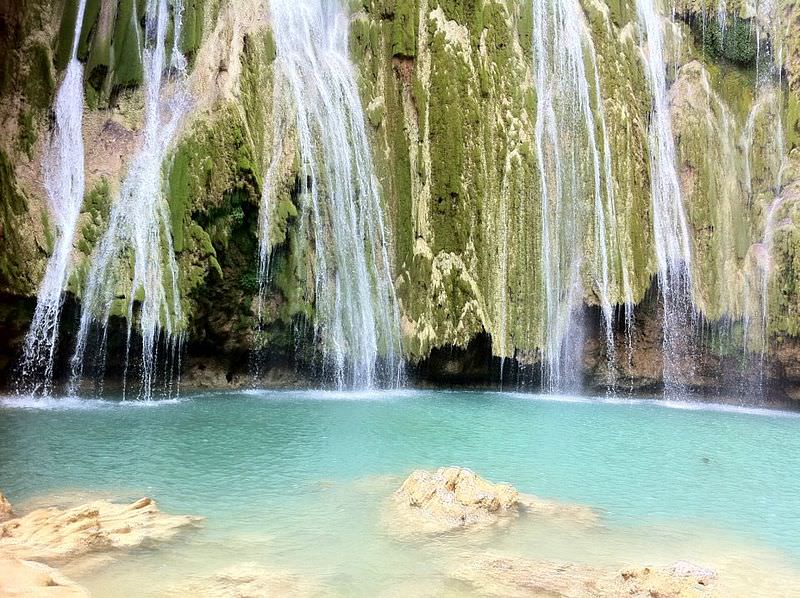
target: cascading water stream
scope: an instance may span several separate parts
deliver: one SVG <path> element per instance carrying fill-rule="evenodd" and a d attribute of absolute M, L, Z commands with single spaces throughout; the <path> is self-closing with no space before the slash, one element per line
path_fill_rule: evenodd
<path fill-rule="evenodd" d="M 316 331 L 322 348 L 325 369 L 332 369 L 332 378 L 338 387 L 370 388 L 380 384 L 398 386 L 402 373 L 398 306 L 394 292 L 389 255 L 389 241 L 354 69 L 348 55 L 348 18 L 338 1 L 314 0 L 298 3 L 293 0 L 272 0 L 269 11 L 277 49 L 275 92 L 280 101 L 275 104 L 276 142 L 273 146 L 273 164 L 281 152 L 284 135 L 292 123 L 300 159 L 299 192 L 303 216 L 300 224 L 314 243 Z M 276 169 L 271 166 L 266 180 L 260 232 L 261 279 L 262 297 L 266 286 L 270 246 L 268 213 Z"/>
<path fill-rule="evenodd" d="M 642 39 L 641 46 L 645 50 L 646 74 L 652 98 L 652 103 L 648 142 L 650 155 L 651 199 L 655 246 L 658 268 L 659 286 L 663 303 L 663 360 L 665 393 L 672 398 L 682 392 L 680 365 L 680 358 L 685 352 L 686 333 L 693 323 L 690 235 L 675 163 L 675 150 L 670 113 L 667 98 L 664 27 L 665 23 L 655 6 L 656 0 L 637 0 L 636 4 Z"/>
<path fill-rule="evenodd" d="M 574 316 L 582 298 L 580 269 L 591 266 L 605 325 L 605 339 L 609 358 L 613 358 L 613 308 L 611 300 L 611 261 L 615 245 L 609 241 L 608 225 L 615 226 L 610 150 L 608 144 L 594 45 L 584 28 L 585 17 L 577 0 L 533 0 L 533 47 L 535 84 L 538 96 L 534 135 L 540 178 L 544 312 L 542 322 L 544 385 L 553 391 L 576 381 L 569 379 L 580 354 L 578 323 Z M 595 265 L 583 265 L 584 237 L 591 226 L 594 232 Z M 593 98 L 604 138 L 602 151 L 598 148 Z M 593 71 L 593 93 L 586 73 L 585 54 L 589 56 Z M 590 213 L 583 204 L 583 198 L 591 198 L 594 220 L 590 223 Z"/>
<path fill-rule="evenodd" d="M 94 252 L 83 301 L 77 341 L 72 363 L 74 393 L 82 375 L 87 344 L 93 330 L 99 333 L 100 353 L 104 354 L 111 312 L 127 317 L 125 376 L 136 321 L 136 333 L 141 336 L 141 382 L 138 397 L 151 399 L 159 362 L 159 347 L 161 343 L 174 354 L 179 350 L 182 315 L 178 283 L 178 270 L 173 249 L 169 207 L 163 190 L 162 165 L 182 119 L 191 103 L 186 82 L 186 62 L 178 47 L 181 30 L 182 2 L 178 0 L 173 4 L 173 44 L 168 57 L 166 44 L 170 11 L 168 0 L 147 0 L 143 57 L 145 84 L 145 119 L 140 148 L 132 159 L 117 200 L 112 206 L 108 227 Z"/>
<path fill-rule="evenodd" d="M 64 78 L 57 92 L 54 109 L 55 119 L 54 128 L 45 150 L 44 163 L 44 180 L 50 216 L 55 227 L 54 247 L 37 294 L 37 303 L 30 329 L 26 335 L 23 356 L 19 371 L 18 391 L 27 394 L 41 393 L 48 396 L 53 390 L 54 363 L 58 342 L 60 318 L 70 267 L 73 243 L 84 194 L 84 149 L 82 133 L 83 107 L 83 66 L 77 58 L 77 54 L 86 1 L 81 0 L 78 5 L 75 28 L 70 57 Z"/>
<path fill-rule="evenodd" d="M 757 52 L 756 67 L 757 72 L 756 81 L 758 97 L 753 110 L 754 123 L 759 105 L 772 103 L 774 107 L 771 165 L 773 179 L 770 183 L 774 198 L 765 211 L 764 230 L 762 244 L 765 253 L 762 263 L 760 302 L 760 322 L 761 344 L 759 376 L 763 379 L 764 360 L 769 343 L 769 292 L 770 288 L 772 255 L 777 214 L 784 202 L 782 194 L 783 175 L 786 161 L 785 136 L 783 121 L 783 100 L 782 85 L 783 49 L 780 11 L 775 0 L 768 0 L 758 3 L 755 20 Z M 761 46 L 764 33 L 768 35 L 767 51 L 762 53 Z M 751 130 L 748 140 L 752 146 L 753 135 Z"/>

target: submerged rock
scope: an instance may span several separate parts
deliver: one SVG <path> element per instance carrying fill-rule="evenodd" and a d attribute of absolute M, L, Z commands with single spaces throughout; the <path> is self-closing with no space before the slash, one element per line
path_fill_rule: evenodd
<path fill-rule="evenodd" d="M 191 596 L 197 598 L 255 598 L 263 596 L 278 596 L 290 598 L 297 598 L 320 595 L 320 587 L 296 574 L 290 572 L 270 570 L 253 563 L 243 563 L 228 567 L 210 575 L 193 578 L 168 592 L 168 596 Z"/>
<path fill-rule="evenodd" d="M 5 555 L 20 559 L 62 562 L 99 550 L 134 548 L 150 541 L 168 540 L 177 534 L 180 530 L 197 523 L 198 517 L 168 515 L 160 512 L 153 500 L 145 497 L 125 506 L 102 500 L 64 510 L 54 507 L 35 510 L 24 516 L 0 524 L 0 549 Z"/>
<path fill-rule="evenodd" d="M 5 521 L 14 517 L 14 512 L 10 503 L 2 492 L 0 492 L 0 522 Z"/>
<path fill-rule="evenodd" d="M 467 469 L 458 467 L 447 467 L 433 471 L 419 470 L 412 472 L 393 496 L 394 507 L 389 524 L 393 530 L 406 533 L 438 533 L 472 526 L 479 527 L 496 523 L 509 516 L 517 516 L 523 512 L 551 517 L 556 516 L 583 523 L 595 523 L 598 518 L 596 513 L 589 508 L 577 505 L 566 505 L 519 493 L 513 486 L 506 484 L 493 484 Z"/>
<path fill-rule="evenodd" d="M 471 559 L 452 573 L 453 577 L 470 585 L 483 595 L 508 597 L 547 596 L 569 598 L 591 596 L 595 598 L 614 598 L 620 596 L 648 598 L 681 598 L 718 595 L 714 592 L 715 572 L 683 561 L 664 567 L 634 567 L 617 570 L 573 563 L 533 560 L 510 556 L 482 555 Z"/>
<path fill-rule="evenodd" d="M 89 592 L 62 574 L 57 570 L 38 562 L 16 559 L 0 559 L 0 596 L 20 596 L 33 597 L 40 596 L 50 598 L 88 598 Z"/>

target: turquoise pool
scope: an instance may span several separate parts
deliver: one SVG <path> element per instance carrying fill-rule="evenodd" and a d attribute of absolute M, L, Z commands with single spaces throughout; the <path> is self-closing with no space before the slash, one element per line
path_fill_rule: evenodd
<path fill-rule="evenodd" d="M 371 595 L 421 582 L 458 595 L 463 588 L 449 585 L 445 563 L 459 551 L 495 549 L 542 558 L 613 564 L 693 559 L 716 566 L 741 559 L 768 562 L 783 571 L 800 569 L 800 414 L 656 401 L 615 401 L 502 393 L 415 391 L 365 393 L 248 391 L 235 393 L 190 394 L 174 401 L 148 403 L 67 399 L 37 400 L 0 399 L 0 488 L 17 505 L 96 494 L 120 499 L 151 495 L 164 511 L 206 516 L 203 527 L 164 547 L 138 551 L 99 569 L 74 575 L 97 595 L 142 594 L 142 578 L 154 596 L 187 576 L 247 560 L 310 577 L 333 594 Z M 381 525 L 386 499 L 412 469 L 452 465 L 467 466 L 490 480 L 510 482 L 521 491 L 561 501 L 587 504 L 601 511 L 604 526 L 592 532 L 524 522 L 483 534 L 435 539 L 416 546 L 390 537 Z"/>

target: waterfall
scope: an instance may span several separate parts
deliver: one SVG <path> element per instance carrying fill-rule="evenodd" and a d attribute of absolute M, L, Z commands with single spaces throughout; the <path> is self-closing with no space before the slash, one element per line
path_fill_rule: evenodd
<path fill-rule="evenodd" d="M 609 358 L 613 358 L 613 342 L 610 262 L 614 252 L 614 244 L 609 241 L 608 226 L 616 226 L 610 156 L 594 45 L 585 28 L 585 18 L 577 0 L 533 0 L 533 47 L 535 84 L 538 96 L 534 135 L 540 176 L 542 280 L 544 312 L 542 320 L 543 356 L 543 381 L 553 391 L 576 381 L 570 378 L 579 370 L 580 340 L 579 324 L 575 316 L 582 299 L 581 270 L 587 268 L 591 270 L 605 325 L 605 339 Z M 591 228 L 594 232 L 592 245 L 595 264 L 583 264 L 584 238 Z M 602 151 L 597 147 L 595 109 L 603 138 Z M 586 72 L 585 55 L 593 69 L 591 88 Z M 591 214 L 584 207 L 584 198 L 591 199 Z"/>
<path fill-rule="evenodd" d="M 665 391 L 669 396 L 681 393 L 680 357 L 685 353 L 686 334 L 693 321 L 693 309 L 691 293 L 691 258 L 689 230 L 675 163 L 675 150 L 670 113 L 667 98 L 664 27 L 665 21 L 657 11 L 654 0 L 637 0 L 636 4 L 642 38 L 640 43 L 645 51 L 646 74 L 652 98 L 652 103 L 648 142 L 650 157 L 651 201 L 659 284 L 663 305 L 663 359 Z"/>
<path fill-rule="evenodd" d="M 112 312 L 127 317 L 127 336 L 125 366 L 126 379 L 135 321 L 137 334 L 141 337 L 141 381 L 138 396 L 145 399 L 151 399 L 159 361 L 159 346 L 162 341 L 169 351 L 176 352 L 180 344 L 180 331 L 183 324 L 178 282 L 178 270 L 173 249 L 169 207 L 163 190 L 162 165 L 182 119 L 191 103 L 186 82 L 186 62 L 178 47 L 181 31 L 182 1 L 173 2 L 172 47 L 168 57 L 167 41 L 170 9 L 168 0 L 147 0 L 143 48 L 145 116 L 141 144 L 131 161 L 117 198 L 111 209 L 108 227 L 95 250 L 82 300 L 82 311 L 75 351 L 72 358 L 73 393 L 82 376 L 87 345 L 92 329 L 99 331 L 99 350 L 104 354 L 108 331 L 108 323 Z"/>
<path fill-rule="evenodd" d="M 86 2 L 79 0 L 70 58 L 64 78 L 57 92 L 54 109 L 55 119 L 53 131 L 47 143 L 43 160 L 43 175 L 50 217 L 55 228 L 54 247 L 37 294 L 37 303 L 31 325 L 25 339 L 24 350 L 19 372 L 18 390 L 24 393 L 49 395 L 53 389 L 54 361 L 58 343 L 60 318 L 65 289 L 70 271 L 72 248 L 84 194 L 84 148 L 82 134 L 83 106 L 83 65 L 76 59 Z"/>
<path fill-rule="evenodd" d="M 779 9 L 775 0 L 768 0 L 758 3 L 755 20 L 757 47 L 756 72 L 756 82 L 758 99 L 755 103 L 748 123 L 750 147 L 745 148 L 746 153 L 752 150 L 753 130 L 758 111 L 764 105 L 773 104 L 775 114 L 772 120 L 773 130 L 772 162 L 770 166 L 774 172 L 770 187 L 772 199 L 769 205 L 765 210 L 762 245 L 764 252 L 760 289 L 760 323 L 761 345 L 759 376 L 763 379 L 764 361 L 769 342 L 769 294 L 771 279 L 772 255 L 777 213 L 783 205 L 782 185 L 786 159 L 785 136 L 783 121 L 783 106 L 782 79 L 783 57 L 782 29 Z M 761 48 L 764 32 L 768 37 L 767 51 L 762 53 Z"/>
<path fill-rule="evenodd" d="M 292 123 L 300 160 L 298 189 L 302 211 L 301 226 L 305 236 L 313 239 L 316 332 L 323 352 L 323 374 L 330 374 L 337 386 L 367 388 L 380 384 L 397 385 L 402 374 L 398 307 L 394 292 L 389 255 L 389 240 L 382 209 L 380 188 L 377 182 L 354 69 L 348 55 L 348 18 L 339 1 L 315 0 L 299 3 L 292 0 L 271 0 L 270 15 L 277 51 L 274 93 L 282 100 L 275 105 L 275 127 L 288 133 L 288 123 Z M 262 294 L 266 285 L 269 244 L 269 217 L 264 215 L 269 210 L 276 169 L 270 168 L 266 181 L 260 229 Z M 273 164 L 283 147 L 273 146 Z M 276 135 L 282 144 L 285 135 Z"/>

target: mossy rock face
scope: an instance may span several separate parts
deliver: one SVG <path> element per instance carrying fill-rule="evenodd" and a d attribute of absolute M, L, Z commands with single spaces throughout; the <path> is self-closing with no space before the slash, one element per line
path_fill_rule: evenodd
<path fill-rule="evenodd" d="M 12 164 L 5 153 L 0 149 L 0 248 L 0 292 L 9 293 L 25 296 L 33 294 L 39 283 L 45 248 L 36 247 L 31 219 L 39 217 L 29 213 L 27 201 L 16 181 Z"/>
<path fill-rule="evenodd" d="M 692 19 L 692 28 L 698 40 L 698 44 L 704 54 L 713 60 L 724 60 L 741 67 L 754 68 L 758 50 L 755 24 L 749 19 L 726 19 L 724 23 L 714 18 L 706 18 L 704 23 L 699 19 Z"/>
<path fill-rule="evenodd" d="M 202 40 L 204 29 L 207 8 L 209 3 L 208 0 L 185 0 L 183 4 L 182 29 L 179 46 L 182 53 L 190 58 L 192 58 L 199 48 Z"/>
<path fill-rule="evenodd" d="M 749 184 L 742 176 L 745 157 L 735 143 L 738 130 L 733 114 L 722 99 L 712 90 L 709 75 L 699 62 L 692 62 L 682 67 L 674 84 L 672 105 L 673 125 L 678 141 L 676 148 L 685 203 L 694 241 L 692 254 L 695 302 L 708 320 L 719 320 L 725 317 L 737 318 L 743 316 L 745 307 L 741 300 L 744 294 L 739 274 L 751 239 L 749 204 Z"/>
<path fill-rule="evenodd" d="M 538 99 L 532 71 L 532 3 L 511 0 L 351 0 L 349 43 L 382 192 L 407 355 L 422 360 L 438 347 L 466 347 L 477 337 L 490 339 L 494 356 L 536 356 L 543 342 L 543 318 L 540 184 L 534 136 Z M 259 290 L 257 229 L 266 169 L 271 164 L 274 40 L 266 19 L 243 34 L 238 62 L 220 67 L 219 77 L 236 79 L 211 102 L 204 96 L 185 124 L 164 166 L 172 235 L 180 266 L 180 288 L 191 337 L 199 342 L 237 352 L 255 341 L 291 354 L 297 328 L 314 331 L 313 248 L 303 228 L 297 186 L 296 141 L 288 130 L 279 173 L 267 195 L 271 273 L 258 342 L 254 340 L 256 296 Z M 791 34 L 800 22 L 797 1 L 786 2 L 786 86 L 770 101 L 757 86 L 754 68 L 756 47 L 746 3 L 730 0 L 724 28 L 707 14 L 704 32 L 699 27 L 707 1 L 682 0 L 675 6 L 680 20 L 668 29 L 670 95 L 679 172 L 692 233 L 696 305 L 707 322 L 743 316 L 743 297 L 756 278 L 766 212 L 778 187 L 790 188 L 797 176 L 775 159 L 774 124 L 783 116 L 787 152 L 800 147 L 799 36 Z M 601 98 L 592 97 L 599 142 L 607 141 L 611 159 L 616 244 L 609 260 L 611 301 L 642 303 L 655 275 L 648 136 L 652 98 L 646 81 L 635 0 L 581 0 L 584 27 L 597 54 L 594 65 L 587 45 L 585 65 L 591 78 L 596 66 Z M 18 11 L 0 12 L 0 94 L 15 111 L 7 121 L 15 126 L 14 139 L 0 139 L 0 182 L 4 251 L 0 260 L 0 291 L 33 294 L 53 235 L 38 191 L 15 167 L 18 161 L 36 159 L 58 81 L 70 55 L 78 0 L 33 0 Z M 78 58 L 85 63 L 87 131 L 96 125 L 99 110 L 116 109 L 131 131 L 140 123 L 144 0 L 88 0 L 79 35 Z M 796 283 L 798 254 L 794 210 L 782 207 L 775 239 L 771 330 L 786 335 L 800 332 Z M 92 252 L 105 227 L 118 180 L 113 175 L 88 187 L 75 244 L 78 263 L 69 288 L 79 295 Z M 179 47 L 198 68 L 214 69 L 200 60 L 208 42 L 229 24 L 218 0 L 185 0 Z M 585 304 L 598 304 L 592 268 L 599 252 L 591 229 L 578 242 L 586 262 L 580 274 Z M 738 337 L 714 339 L 714 353 L 729 355 Z M 742 146 L 747 124 L 749 184 L 743 181 Z M 598 115 L 601 101 L 607 137 L 604 141 Z M 580 198 L 585 213 L 591 213 L 591 198 Z"/>
<path fill-rule="evenodd" d="M 144 38 L 144 32 L 141 26 L 141 15 L 143 15 L 144 5 L 143 0 L 120 0 L 117 12 L 111 46 L 111 52 L 113 63 L 112 86 L 117 87 L 124 87 L 137 86 L 142 83 L 143 67 L 141 54 L 142 46 L 141 42 Z"/>

